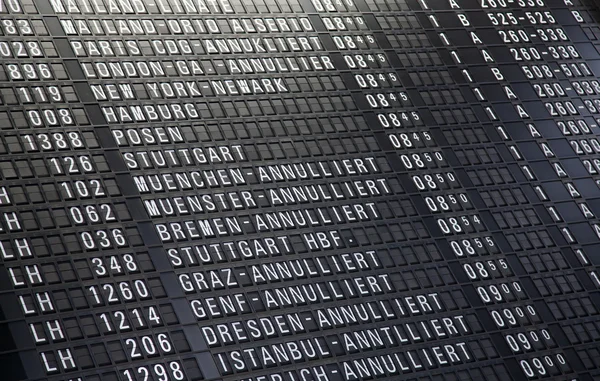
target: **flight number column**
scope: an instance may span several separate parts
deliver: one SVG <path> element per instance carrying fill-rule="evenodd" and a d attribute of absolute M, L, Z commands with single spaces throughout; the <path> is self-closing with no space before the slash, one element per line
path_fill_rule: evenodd
<path fill-rule="evenodd" d="M 9 180 L 6 192 L 7 207 L 11 206 L 24 218 L 22 224 L 7 224 L 10 235 L 3 254 L 13 286 L 17 291 L 19 306 L 26 318 L 28 332 L 39 353 L 39 361 L 46 375 L 64 379 L 64 374 L 84 376 L 86 370 L 130 361 L 140 357 L 151 357 L 189 350 L 181 343 L 182 331 L 166 332 L 164 326 L 174 323 L 172 307 L 168 303 L 156 302 L 166 295 L 122 194 L 115 174 L 103 149 L 102 139 L 92 127 L 95 116 L 89 117 L 76 89 L 82 84 L 70 74 L 69 63 L 63 60 L 66 50 L 64 38 L 51 38 L 56 31 L 32 2 L 14 3 L 9 8 L 11 18 L 4 16 L 2 26 L 7 44 L 16 47 L 22 36 L 41 36 L 38 43 L 31 37 L 25 37 L 27 49 L 17 51 L 3 63 L 9 87 L 3 87 L 4 98 L 9 100 L 12 128 L 2 132 L 10 154 L 3 163 L 3 177 Z M 153 366 L 158 372 L 167 371 L 172 364 L 180 374 L 181 364 L 177 361 Z M 120 376 L 110 371 L 105 374 L 106 379 L 118 380 Z M 23 206 L 31 204 L 33 211 L 24 213 Z M 87 372 L 87 380 L 99 379 Z M 35 372 L 33 365 L 25 372 Z M 30 378 L 41 377 L 33 373 Z M 124 334 L 119 338 L 111 335 Z"/>

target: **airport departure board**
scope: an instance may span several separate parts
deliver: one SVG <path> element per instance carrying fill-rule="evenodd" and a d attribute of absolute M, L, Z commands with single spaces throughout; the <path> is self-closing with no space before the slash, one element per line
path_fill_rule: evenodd
<path fill-rule="evenodd" d="M 0 0 L 0 381 L 352 381 L 375 380 L 440 381 L 600 381 L 600 9 L 593 1 L 577 0 Z"/>

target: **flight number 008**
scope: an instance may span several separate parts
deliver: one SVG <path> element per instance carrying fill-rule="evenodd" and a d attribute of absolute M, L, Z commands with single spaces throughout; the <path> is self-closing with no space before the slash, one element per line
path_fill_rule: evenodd
<path fill-rule="evenodd" d="M 39 110 L 28 110 L 26 114 L 33 127 L 55 126 L 64 125 L 74 125 L 74 119 L 72 114 L 70 110 L 65 108 L 61 108 L 56 110 L 50 109 L 45 109 L 40 112 Z"/>

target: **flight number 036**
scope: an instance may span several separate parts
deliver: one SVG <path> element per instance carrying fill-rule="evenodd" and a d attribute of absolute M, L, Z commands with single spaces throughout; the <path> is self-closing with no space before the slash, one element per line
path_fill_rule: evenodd
<path fill-rule="evenodd" d="M 119 247 L 123 247 L 127 245 L 127 242 L 123 233 L 121 229 L 112 229 L 110 230 L 100 230 L 89 232 L 88 231 L 80 233 L 80 237 L 85 248 L 89 250 L 105 248 L 109 248 L 114 246 Z"/>

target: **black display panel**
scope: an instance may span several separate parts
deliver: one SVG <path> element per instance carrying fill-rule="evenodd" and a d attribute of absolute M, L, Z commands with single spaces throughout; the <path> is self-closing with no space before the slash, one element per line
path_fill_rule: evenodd
<path fill-rule="evenodd" d="M 382 380 L 441 381 L 600 380 L 600 139 L 600 28 L 597 4 L 582 0 L 0 0 L 0 365 L 2 381 L 335 381 Z"/>

